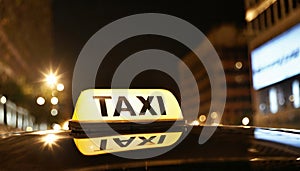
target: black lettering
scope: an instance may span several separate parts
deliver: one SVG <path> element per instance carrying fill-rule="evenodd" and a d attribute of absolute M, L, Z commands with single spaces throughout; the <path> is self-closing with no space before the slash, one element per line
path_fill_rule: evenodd
<path fill-rule="evenodd" d="M 128 100 L 127 100 L 125 96 L 120 96 L 118 99 L 118 101 L 115 109 L 114 116 L 120 116 L 120 114 L 122 111 L 126 111 L 130 112 L 131 117 L 132 116 L 136 116 L 135 112 L 134 111 Z M 124 108 L 122 107 L 123 101 L 126 106 L 126 108 Z"/>
<path fill-rule="evenodd" d="M 162 144 L 164 141 L 166 137 L 166 135 L 161 135 L 157 144 Z"/>
<path fill-rule="evenodd" d="M 146 111 L 146 110 L 150 110 L 148 111 L 153 115 L 157 115 L 157 114 L 151 106 L 150 104 L 152 101 L 154 96 L 149 96 L 146 101 L 142 96 L 137 96 L 137 97 L 143 104 L 143 106 L 141 110 L 139 115 L 145 115 Z"/>
<path fill-rule="evenodd" d="M 164 104 L 163 100 L 161 96 L 157 96 L 158 101 L 160 108 L 161 115 L 166 115 L 166 113 Z"/>
<path fill-rule="evenodd" d="M 144 141 L 137 145 L 140 146 L 145 145 L 147 143 L 156 144 L 151 141 L 155 138 L 156 138 L 156 136 L 152 136 L 148 138 L 148 139 L 144 137 L 138 137 L 142 140 Z"/>
<path fill-rule="evenodd" d="M 107 140 L 105 139 L 103 140 L 101 140 L 100 145 L 100 150 L 106 150 Z"/>
<path fill-rule="evenodd" d="M 113 139 L 115 142 L 117 144 L 121 147 L 127 147 L 135 138 L 136 137 L 131 137 L 127 140 L 121 140 L 118 138 L 113 138 Z"/>
<path fill-rule="evenodd" d="M 108 116 L 107 111 L 107 109 L 105 99 L 111 99 L 111 96 L 93 96 L 94 99 L 99 99 L 101 114 L 103 116 Z"/>

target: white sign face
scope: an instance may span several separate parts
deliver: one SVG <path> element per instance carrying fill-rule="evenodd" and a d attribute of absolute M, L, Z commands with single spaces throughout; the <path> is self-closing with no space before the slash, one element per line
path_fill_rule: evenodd
<path fill-rule="evenodd" d="M 255 49 L 251 52 L 252 75 L 253 81 L 253 89 L 257 90 L 281 81 L 294 76 L 300 74 L 300 24 L 297 25 L 288 30 L 259 47 Z"/>
<path fill-rule="evenodd" d="M 90 89 L 82 92 L 79 97 L 75 108 L 72 120 L 74 121 L 87 122 L 119 122 L 142 121 L 169 120 L 181 120 L 183 119 L 181 110 L 179 104 L 174 95 L 170 92 L 166 90 L 160 89 Z"/>

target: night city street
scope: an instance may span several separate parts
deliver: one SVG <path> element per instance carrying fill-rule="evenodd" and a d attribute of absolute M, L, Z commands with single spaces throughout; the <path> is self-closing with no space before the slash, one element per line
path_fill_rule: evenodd
<path fill-rule="evenodd" d="M 0 154 L 1 158 L 0 170 L 165 170 L 300 170 L 300 0 L 255 0 L 169 1 L 73 0 L 0 0 Z"/>

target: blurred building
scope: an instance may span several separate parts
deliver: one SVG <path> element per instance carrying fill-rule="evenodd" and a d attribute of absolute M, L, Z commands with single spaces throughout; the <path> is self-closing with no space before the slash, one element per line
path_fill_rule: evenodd
<path fill-rule="evenodd" d="M 36 80 L 36 72 L 39 72 L 38 66 L 49 66 L 49 60 L 53 56 L 52 23 L 51 1 L 48 0 L 44 1 L 30 0 L 32 1 L 20 0 L 2 0 L 0 3 L 0 25 L 1 65 L 5 68 L 3 72 L 7 74 L 11 78 L 17 81 L 22 77 L 26 77 L 23 79 Z"/>
<path fill-rule="evenodd" d="M 255 112 L 254 119 L 254 124 L 260 126 L 284 127 L 293 128 L 300 128 L 300 96 L 299 92 L 300 72 L 299 68 L 300 64 L 300 8 L 300 0 L 245 0 L 247 28 L 247 32 L 249 39 L 248 45 L 251 69 L 253 104 L 253 108 Z"/>
<path fill-rule="evenodd" d="M 17 106 L 13 109 L 8 109 L 13 111 L 11 117 L 12 118 L 7 118 L 9 123 L 13 119 L 12 127 L 20 127 L 16 122 L 18 110 L 21 109 L 20 106 L 27 109 L 25 113 L 28 113 L 28 111 L 38 119 L 40 114 L 35 102 L 35 99 L 39 90 L 38 83 L 41 76 L 41 68 L 48 67 L 51 58 L 53 54 L 52 25 L 52 17 L 51 0 L 45 0 L 41 1 L 37 0 L 1 0 L 0 3 L 0 94 L 4 94 L 12 105 L 7 106 Z"/>
<path fill-rule="evenodd" d="M 222 114 L 221 124 L 228 125 L 241 125 L 243 117 L 248 117 L 251 121 L 252 112 L 251 103 L 250 82 L 249 75 L 248 54 L 246 40 L 243 29 L 237 29 L 234 25 L 226 24 L 225 25 L 221 25 L 212 30 L 207 36 L 217 52 L 222 63 L 225 74 L 226 80 L 227 95 L 225 107 L 223 115 Z M 193 53 L 190 53 L 182 59 L 186 63 L 193 73 L 198 84 L 200 96 L 200 103 L 199 116 L 202 116 L 199 121 L 205 122 L 205 118 L 209 117 L 209 110 L 211 106 L 211 87 L 207 72 L 202 63 L 195 57 Z M 185 72 L 184 74 L 180 68 L 180 77 L 183 84 L 189 84 L 189 78 L 185 77 Z M 187 105 L 186 108 L 192 107 L 195 105 L 192 99 Z M 183 94 L 188 94 L 188 90 L 184 90 Z M 204 48 L 200 53 L 207 53 Z M 217 112 L 216 115 L 215 116 L 220 117 Z M 221 84 L 217 86 L 226 86 Z M 214 73 L 216 77 L 218 73 Z M 212 64 L 215 61 L 211 61 Z M 201 48 L 200 44 L 199 48 Z"/>

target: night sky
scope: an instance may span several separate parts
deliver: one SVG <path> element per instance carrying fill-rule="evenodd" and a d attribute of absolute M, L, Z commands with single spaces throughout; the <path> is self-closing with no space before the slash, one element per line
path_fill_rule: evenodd
<path fill-rule="evenodd" d="M 235 23 L 241 26 L 244 24 L 244 5 L 242 0 L 235 0 L 225 1 L 221 0 L 199 1 L 167 1 L 159 2 L 146 0 L 140 1 L 108 0 L 110 1 L 92 0 L 87 1 L 81 0 L 54 0 L 53 5 L 53 10 L 54 16 L 53 18 L 55 42 L 55 49 L 56 57 L 64 62 L 68 65 L 72 66 L 83 46 L 94 33 L 111 22 L 123 17 L 135 14 L 151 12 L 152 13 L 163 13 L 176 16 L 189 22 L 199 28 L 202 32 L 206 33 L 212 28 L 224 23 Z"/>
<path fill-rule="evenodd" d="M 207 33 L 211 29 L 225 23 L 233 23 L 240 27 L 244 26 L 244 5 L 242 0 L 233 0 L 227 1 L 221 0 L 199 1 L 142 1 L 127 1 L 121 0 L 99 1 L 91 0 L 87 1 L 81 0 L 54 0 L 53 5 L 53 12 L 55 55 L 52 60 L 53 64 L 60 67 L 60 72 L 64 73 L 64 79 L 71 83 L 73 68 L 81 49 L 91 36 L 100 29 L 111 22 L 123 17 L 140 13 L 162 13 L 172 15 L 183 19 L 198 27 L 203 33 Z M 102 80 L 97 79 L 95 87 L 100 88 L 109 88 L 111 77 L 118 66 L 124 59 L 132 54 L 141 50 L 152 48 L 160 49 L 168 51 L 179 57 L 184 56 L 188 51 L 188 49 L 176 41 L 156 36 L 138 36 L 122 42 L 115 47 L 111 51 L 106 57 L 104 63 L 100 66 L 101 70 L 98 74 L 106 75 Z M 174 82 L 165 74 L 153 71 L 149 73 L 146 72 L 136 77 L 137 81 L 133 81 L 132 87 L 163 88 L 174 87 Z M 67 85 L 71 97 L 71 84 Z M 166 80 L 162 82 L 155 81 L 155 80 Z"/>

